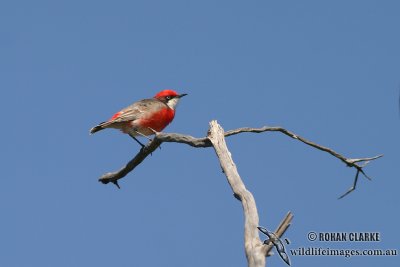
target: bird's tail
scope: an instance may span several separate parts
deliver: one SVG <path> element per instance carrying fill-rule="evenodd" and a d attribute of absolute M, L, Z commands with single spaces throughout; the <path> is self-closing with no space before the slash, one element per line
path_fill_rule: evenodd
<path fill-rule="evenodd" d="M 90 129 L 90 134 L 93 134 L 101 130 L 105 129 L 104 124 L 106 123 L 104 122 L 101 123 L 94 127 Z"/>

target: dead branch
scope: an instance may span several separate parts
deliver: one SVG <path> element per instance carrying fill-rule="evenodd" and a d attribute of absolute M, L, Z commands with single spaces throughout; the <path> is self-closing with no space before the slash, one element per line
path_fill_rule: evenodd
<path fill-rule="evenodd" d="M 280 238 L 290 226 L 293 216 L 290 211 L 277 228 L 275 232 L 270 232 L 265 228 L 259 226 L 259 218 L 255 201 L 251 192 L 247 190 L 238 172 L 235 164 L 225 142 L 225 137 L 245 132 L 261 133 L 264 132 L 280 132 L 292 138 L 300 141 L 308 145 L 328 153 L 339 159 L 348 166 L 356 169 L 357 171 L 353 185 L 341 198 L 355 190 L 360 171 L 366 178 L 370 179 L 365 173 L 363 169 L 367 163 L 383 156 L 382 154 L 374 157 L 353 159 L 345 157 L 331 149 L 317 144 L 295 134 L 281 127 L 241 128 L 225 132 L 219 124 L 215 121 L 211 121 L 208 136 L 203 138 L 196 138 L 191 136 L 173 133 L 168 134 L 155 132 L 155 137 L 144 147 L 140 150 L 134 158 L 118 171 L 105 174 L 98 180 L 105 184 L 112 182 L 119 188 L 118 180 L 124 177 L 143 161 L 147 156 L 153 152 L 164 142 L 173 142 L 186 144 L 195 147 L 214 147 L 222 169 L 233 192 L 234 197 L 241 201 L 244 213 L 245 221 L 244 233 L 245 235 L 245 251 L 249 267 L 258 267 L 265 266 L 265 258 L 271 255 L 271 250 L 274 245 L 282 259 L 288 264 L 290 263 L 283 244 Z M 268 235 L 269 239 L 263 242 L 259 238 L 258 230 Z M 363 162 L 363 165 L 356 164 Z"/>
<path fill-rule="evenodd" d="M 235 164 L 227 147 L 225 140 L 224 131 L 220 125 L 215 121 L 210 122 L 210 128 L 208 136 L 209 139 L 213 145 L 222 169 L 225 174 L 229 184 L 230 185 L 235 197 L 241 201 L 244 213 L 245 223 L 244 237 L 245 241 L 245 250 L 248 266 L 255 267 L 260 267 L 265 266 L 265 254 L 261 253 L 264 246 L 259 237 L 257 229 L 259 223 L 259 219 L 255 201 L 251 192 L 247 190 L 239 175 Z"/>
<path fill-rule="evenodd" d="M 206 137 L 201 138 L 197 138 L 187 135 L 172 133 L 155 133 L 155 138 L 151 141 L 142 149 L 138 153 L 134 158 L 118 171 L 107 173 L 100 177 L 99 181 L 105 184 L 112 182 L 119 188 L 118 180 L 124 177 L 138 165 L 162 143 L 165 142 L 171 142 L 187 144 L 193 147 L 211 147 L 212 145 L 211 141 Z M 359 173 L 362 173 L 366 178 L 371 179 L 363 170 L 366 164 L 373 160 L 378 159 L 384 155 L 379 155 L 374 157 L 353 159 L 351 158 L 347 158 L 333 150 L 327 147 L 317 144 L 281 127 L 273 127 L 266 126 L 259 128 L 252 128 L 246 127 L 228 131 L 224 133 L 225 137 L 247 132 L 255 133 L 272 132 L 280 132 L 292 138 L 317 149 L 328 153 L 345 163 L 349 167 L 356 168 L 356 174 L 352 187 L 338 198 L 342 198 L 355 190 L 358 180 Z M 365 163 L 363 165 L 359 165 L 360 161 Z"/>
<path fill-rule="evenodd" d="M 104 184 L 110 183 L 110 182 L 114 184 L 119 188 L 118 180 L 124 177 L 143 161 L 146 157 L 159 147 L 161 143 L 158 139 L 154 139 L 141 149 L 138 154 L 123 167 L 119 170 L 115 172 L 111 172 L 105 174 L 98 180 Z"/>

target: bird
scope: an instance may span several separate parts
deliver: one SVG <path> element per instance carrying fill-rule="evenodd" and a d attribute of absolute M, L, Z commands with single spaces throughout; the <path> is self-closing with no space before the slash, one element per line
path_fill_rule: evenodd
<path fill-rule="evenodd" d="M 90 134 L 93 134 L 99 131 L 109 128 L 119 129 L 120 130 L 134 139 L 143 149 L 144 145 L 135 137 L 140 136 L 146 137 L 161 131 L 172 122 L 175 116 L 175 110 L 181 98 L 188 94 L 179 94 L 175 91 L 170 89 L 166 89 L 157 93 L 153 98 L 140 100 L 121 110 L 114 114 L 109 120 L 102 122 L 90 129 Z"/>

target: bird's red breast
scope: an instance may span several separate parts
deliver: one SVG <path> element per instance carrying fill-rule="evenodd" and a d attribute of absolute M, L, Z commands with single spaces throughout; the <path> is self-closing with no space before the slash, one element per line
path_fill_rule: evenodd
<path fill-rule="evenodd" d="M 142 118 L 138 121 L 138 123 L 141 127 L 154 129 L 154 130 L 159 132 L 163 130 L 169 123 L 171 123 L 174 118 L 175 112 L 173 109 L 167 108 L 165 108 L 155 112 L 148 117 Z"/>

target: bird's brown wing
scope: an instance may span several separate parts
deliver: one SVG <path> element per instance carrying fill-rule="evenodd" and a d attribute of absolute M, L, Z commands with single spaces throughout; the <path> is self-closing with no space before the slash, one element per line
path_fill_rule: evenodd
<path fill-rule="evenodd" d="M 116 113 L 107 121 L 101 123 L 91 129 L 89 133 L 94 133 L 103 129 L 112 127 L 113 128 L 120 128 L 121 124 L 125 122 L 133 121 L 142 118 L 146 118 L 151 112 L 149 114 L 149 109 L 156 111 L 161 110 L 159 109 L 165 108 L 166 104 L 158 100 L 153 98 L 154 99 L 146 99 L 136 102 L 129 106 Z"/>
<path fill-rule="evenodd" d="M 149 109 L 154 110 L 152 111 L 157 111 L 163 108 L 165 108 L 165 104 L 162 102 L 156 99 L 143 99 L 145 100 L 138 101 L 118 112 L 108 121 L 111 123 L 115 123 L 131 121 L 142 118 L 146 117 L 149 113 Z"/>

